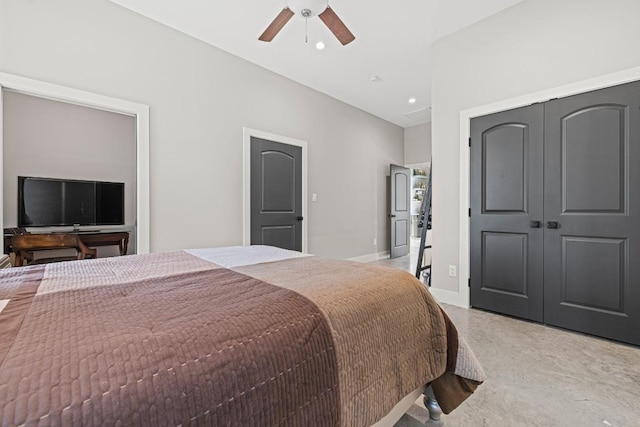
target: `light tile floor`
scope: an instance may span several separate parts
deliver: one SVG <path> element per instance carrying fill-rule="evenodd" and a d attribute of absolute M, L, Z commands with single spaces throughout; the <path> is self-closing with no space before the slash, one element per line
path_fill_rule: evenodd
<path fill-rule="evenodd" d="M 640 348 L 474 309 L 469 310 L 443 304 L 444 308 L 468 342 L 486 371 L 488 379 L 475 394 L 449 415 L 443 415 L 444 426 L 623 426 L 640 427 Z M 429 416 L 420 401 L 397 423 L 395 427 L 412 427 L 421 425 Z M 393 260 L 382 260 L 375 263 L 389 266 L 415 273 L 415 262 L 410 255 Z"/>

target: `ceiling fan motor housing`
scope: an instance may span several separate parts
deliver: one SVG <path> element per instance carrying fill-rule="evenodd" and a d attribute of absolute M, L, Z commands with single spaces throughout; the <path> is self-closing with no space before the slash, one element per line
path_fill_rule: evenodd
<path fill-rule="evenodd" d="M 328 6 L 328 0 L 287 0 L 287 5 L 294 13 L 299 14 L 306 18 L 314 17 L 318 15 L 326 10 Z"/>

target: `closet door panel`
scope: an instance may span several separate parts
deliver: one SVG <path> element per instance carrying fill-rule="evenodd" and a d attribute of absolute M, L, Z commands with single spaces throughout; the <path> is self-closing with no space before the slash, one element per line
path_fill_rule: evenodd
<path fill-rule="evenodd" d="M 628 140 L 626 132 L 626 106 L 606 104 L 584 107 L 561 119 L 562 181 L 562 213 L 623 213 L 625 209 L 626 160 L 628 149 Z"/>
<path fill-rule="evenodd" d="M 545 104 L 545 167 L 544 217 L 546 225 L 544 239 L 544 323 L 640 345 L 640 263 L 631 261 L 640 259 L 640 170 L 636 165 L 640 164 L 640 83 L 632 83 L 551 101 Z"/>
<path fill-rule="evenodd" d="M 543 230 L 531 225 L 541 224 L 543 212 L 542 202 L 543 198 L 542 164 L 543 158 L 543 105 L 531 106 L 473 119 L 471 123 L 471 163 L 470 202 L 471 274 L 470 281 L 472 306 L 537 321 L 542 321 L 543 308 L 542 271 Z"/>

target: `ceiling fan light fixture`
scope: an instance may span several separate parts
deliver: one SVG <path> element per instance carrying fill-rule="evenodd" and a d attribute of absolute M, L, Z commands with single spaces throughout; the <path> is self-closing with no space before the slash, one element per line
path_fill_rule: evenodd
<path fill-rule="evenodd" d="M 287 4 L 289 9 L 290 9 L 295 13 L 300 15 L 306 18 L 311 18 L 316 16 L 323 12 L 327 9 L 328 5 L 328 0 L 287 0 Z"/>

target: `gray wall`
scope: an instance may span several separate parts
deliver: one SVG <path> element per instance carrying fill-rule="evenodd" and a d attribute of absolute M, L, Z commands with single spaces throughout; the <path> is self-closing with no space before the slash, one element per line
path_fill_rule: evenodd
<path fill-rule="evenodd" d="M 459 188 L 460 112 L 467 109 L 580 81 L 635 67 L 640 66 L 640 26 L 637 21 L 640 14 L 640 0 L 527 0 L 483 21 L 437 41 L 433 47 L 432 94 L 433 157 L 437 160 L 434 168 L 433 205 L 434 287 L 454 291 L 458 291 L 458 279 L 447 277 L 448 265 L 458 265 L 459 237 Z"/>
<path fill-rule="evenodd" d="M 134 117 L 76 105 L 26 95 L 4 90 L 3 95 L 3 196 L 4 227 L 17 227 L 17 176 L 125 182 L 125 228 L 133 230 L 135 224 L 136 204 L 136 125 Z M 136 253 L 132 238 L 129 253 Z"/>
<path fill-rule="evenodd" d="M 237 245 L 242 243 L 242 126 L 307 141 L 309 145 L 309 194 L 318 193 L 318 202 L 309 202 L 309 250 L 314 253 L 343 258 L 360 256 L 387 249 L 386 177 L 389 163 L 403 163 L 403 129 L 131 12 L 105 0 L 1 1 L 3 10 L 0 16 L 0 71 L 11 73 L 149 105 L 151 114 L 150 165 L 151 251 L 160 251 L 191 247 Z"/>
<path fill-rule="evenodd" d="M 430 162 L 431 160 L 431 148 L 432 144 L 431 139 L 431 123 L 424 124 L 406 128 L 404 132 L 404 165 L 409 165 Z"/>

